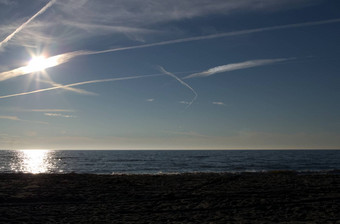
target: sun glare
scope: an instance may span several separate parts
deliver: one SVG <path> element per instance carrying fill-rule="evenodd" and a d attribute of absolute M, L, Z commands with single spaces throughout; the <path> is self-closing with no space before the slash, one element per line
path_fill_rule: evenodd
<path fill-rule="evenodd" d="M 58 64 L 55 58 L 53 57 L 47 58 L 43 56 L 36 56 L 38 57 L 34 57 L 30 60 L 25 68 L 25 72 L 29 73 L 33 72 L 37 72 L 45 70 L 47 68 L 55 66 Z"/>
<path fill-rule="evenodd" d="M 17 160 L 13 161 L 11 165 L 13 171 L 18 172 L 31 173 L 35 174 L 40 173 L 44 173 L 49 172 L 49 170 L 53 169 L 54 165 L 51 156 L 53 152 L 49 150 L 19 150 L 17 151 L 16 152 L 17 156 Z"/>

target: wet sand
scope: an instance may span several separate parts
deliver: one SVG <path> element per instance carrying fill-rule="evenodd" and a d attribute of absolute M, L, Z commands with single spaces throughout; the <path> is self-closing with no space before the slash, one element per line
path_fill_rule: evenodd
<path fill-rule="evenodd" d="M 273 172 L 269 173 L 213 174 L 150 175 L 100 175 L 78 174 L 0 174 L 0 223 L 340 223 L 340 174 L 336 173 L 323 174 L 319 173 L 301 174 L 290 172 Z"/>

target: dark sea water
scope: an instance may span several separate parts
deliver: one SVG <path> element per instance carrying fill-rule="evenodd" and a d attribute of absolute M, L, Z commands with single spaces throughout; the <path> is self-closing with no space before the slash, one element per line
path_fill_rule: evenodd
<path fill-rule="evenodd" d="M 340 150 L 238 150 L 179 150 L 175 151 L 167 150 L 154 150 L 150 151 L 132 150 L 112 150 L 108 151 L 98 150 L 79 150 L 69 151 L 65 150 L 59 151 L 55 150 L 0 150 L 0 173 L 7 173 L 19 172 L 30 173 L 68 173 L 72 172 L 79 173 L 108 174 L 118 173 L 139 174 L 174 173 L 201 172 L 259 172 L 277 170 L 292 170 L 301 172 L 316 171 L 325 171 L 340 170 Z"/>

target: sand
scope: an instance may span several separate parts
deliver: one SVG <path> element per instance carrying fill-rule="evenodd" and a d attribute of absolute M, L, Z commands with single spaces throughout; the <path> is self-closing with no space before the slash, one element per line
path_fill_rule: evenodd
<path fill-rule="evenodd" d="M 0 174 L 0 223 L 340 223 L 340 173 L 318 173 L 300 174 L 292 172 L 271 172 L 264 173 L 220 174 L 215 173 L 170 175 L 100 175 L 78 174 Z"/>

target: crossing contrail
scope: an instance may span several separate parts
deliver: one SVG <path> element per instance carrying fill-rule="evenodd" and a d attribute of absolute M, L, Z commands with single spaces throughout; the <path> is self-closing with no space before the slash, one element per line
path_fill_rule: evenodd
<path fill-rule="evenodd" d="M 336 19 L 310 22 L 291 24 L 259 28 L 243 30 L 222 33 L 202 36 L 185 38 L 173 40 L 159 42 L 147 44 L 125 47 L 117 48 L 113 48 L 105 50 L 95 51 L 86 51 L 84 50 L 69 52 L 53 56 L 45 59 L 46 60 L 45 64 L 46 64 L 45 68 L 53 67 L 65 63 L 69 61 L 75 57 L 82 56 L 100 54 L 121 51 L 153 47 L 158 46 L 169 45 L 179 43 L 195 41 L 233 36 L 236 36 L 262 32 L 269 31 L 285 29 L 303 27 L 313 26 L 327 24 L 336 23 L 340 23 L 340 18 Z M 27 66 L 22 67 L 0 73 L 0 81 L 2 81 L 31 73 L 33 71 Z M 45 10 L 55 2 L 52 0 L 41 10 L 45 9 Z M 39 11 L 38 13 L 43 13 Z"/>
<path fill-rule="evenodd" d="M 78 94 L 91 95 L 97 95 L 97 94 L 86 90 L 70 87 L 66 87 L 63 85 L 55 82 L 51 80 L 44 80 L 38 79 L 37 81 L 44 83 L 50 84 L 51 85 L 55 87 L 60 87 L 66 90 L 78 93 Z"/>
<path fill-rule="evenodd" d="M 194 96 L 192 100 L 189 103 L 186 108 L 190 107 L 193 102 L 197 99 L 198 95 L 196 91 L 189 85 L 185 82 L 172 73 L 167 71 L 162 67 L 160 65 L 160 69 L 163 73 L 172 77 L 182 84 L 184 86 L 191 90 L 192 93 L 193 91 Z"/>
<path fill-rule="evenodd" d="M 5 39 L 0 42 L 0 48 L 4 45 L 9 41 L 19 32 L 33 20 L 38 16 L 43 13 L 50 7 L 54 4 L 56 0 L 52 0 L 49 2 L 41 9 L 34 15 L 30 18 L 24 23 L 21 25 L 13 32 L 5 38 Z"/>
<path fill-rule="evenodd" d="M 88 81 L 80 82 L 64 85 L 51 87 L 49 88 L 39 89 L 37 90 L 20 93 L 7 95 L 3 96 L 0 96 L 0 99 L 13 97 L 27 95 L 32 94 L 49 91 L 60 89 L 65 89 L 65 88 L 77 86 L 91 84 L 95 83 L 110 82 L 126 80 L 135 79 L 145 78 L 150 77 L 154 77 L 164 75 L 162 74 L 154 74 L 154 75 L 134 76 L 125 77 L 117 78 L 104 79 L 96 80 L 92 80 Z"/>

